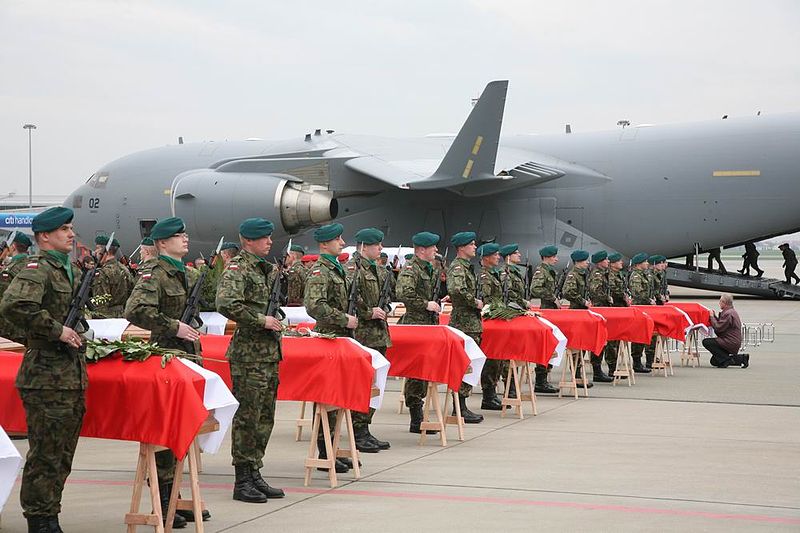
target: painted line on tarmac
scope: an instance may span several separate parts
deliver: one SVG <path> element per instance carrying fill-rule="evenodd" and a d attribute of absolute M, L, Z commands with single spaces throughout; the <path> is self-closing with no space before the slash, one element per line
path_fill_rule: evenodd
<path fill-rule="evenodd" d="M 633 514 L 664 515 L 668 516 L 701 518 L 716 520 L 727 520 L 796 525 L 800 525 L 800 518 L 794 518 L 752 514 L 722 513 L 621 505 L 580 503 L 576 502 L 532 500 L 526 499 L 467 496 L 444 494 L 405 492 L 371 491 L 338 488 L 334 489 L 319 489 L 298 487 L 284 488 L 285 492 L 298 494 L 348 496 L 388 499 L 422 500 L 461 503 L 474 503 L 551 508 L 565 508 L 592 511 L 606 511 Z M 66 484 L 88 485 L 132 486 L 132 481 L 77 479 L 68 479 Z M 232 490 L 234 485 L 230 483 L 200 483 L 201 488 Z"/>

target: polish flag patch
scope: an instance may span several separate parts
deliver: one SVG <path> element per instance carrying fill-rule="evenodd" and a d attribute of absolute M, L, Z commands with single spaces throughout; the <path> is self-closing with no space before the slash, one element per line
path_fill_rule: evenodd
<path fill-rule="evenodd" d="M 31 262 L 26 265 L 26 269 L 38 269 L 39 264 L 37 263 L 39 262 Z"/>
<path fill-rule="evenodd" d="M 239 270 L 238 264 L 232 263 L 228 265 L 228 270 L 237 271 Z"/>
<path fill-rule="evenodd" d="M 148 280 L 150 279 L 152 275 L 149 273 L 143 273 L 141 277 L 142 280 Z"/>

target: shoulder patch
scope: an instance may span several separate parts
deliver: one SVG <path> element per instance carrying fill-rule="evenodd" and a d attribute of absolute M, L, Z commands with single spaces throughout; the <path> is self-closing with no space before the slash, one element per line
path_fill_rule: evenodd
<path fill-rule="evenodd" d="M 239 267 L 238 264 L 234 263 L 230 263 L 227 268 L 229 270 L 238 271 Z"/>
<path fill-rule="evenodd" d="M 318 269 L 313 270 L 310 275 L 313 276 L 317 276 L 321 275 L 321 269 L 317 268 Z"/>
<path fill-rule="evenodd" d="M 461 264 L 453 267 L 453 271 L 461 270 L 462 268 Z"/>
<path fill-rule="evenodd" d="M 26 269 L 38 269 L 38 268 L 39 265 L 37 261 L 33 261 L 28 263 L 27 262 Z"/>
<path fill-rule="evenodd" d="M 142 280 L 149 280 L 152 276 L 152 274 L 148 272 L 142 274 L 141 277 Z"/>
<path fill-rule="evenodd" d="M 405 267 L 406 270 L 411 270 L 413 269 L 413 265 L 411 264 L 407 264 Z"/>

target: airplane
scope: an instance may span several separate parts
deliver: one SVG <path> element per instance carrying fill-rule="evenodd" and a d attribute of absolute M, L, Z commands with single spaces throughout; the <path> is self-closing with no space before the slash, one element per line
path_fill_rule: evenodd
<path fill-rule="evenodd" d="M 134 153 L 104 165 L 63 202 L 75 210 L 75 225 L 79 240 L 91 242 L 97 234 L 115 231 L 123 246 L 133 249 L 159 218 L 175 215 L 185 219 L 193 256 L 211 249 L 221 236 L 236 237 L 240 221 L 259 215 L 276 223 L 274 240 L 282 245 L 290 238 L 314 251 L 310 229 L 335 220 L 345 225 L 345 241 L 363 226 L 383 229 L 387 242 L 408 245 L 413 234 L 424 229 L 442 235 L 442 249 L 454 233 L 472 229 L 483 241 L 516 242 L 533 257 L 542 245 L 557 244 L 565 255 L 574 249 L 618 251 L 629 257 L 641 251 L 675 257 L 800 230 L 800 150 L 800 113 L 758 116 L 682 124 L 629 126 L 609 132 L 500 136 L 508 84 L 503 80 L 489 82 L 457 135 L 402 139 L 342 134 L 319 129 L 301 138 L 278 141 L 255 140 L 180 144 Z"/>

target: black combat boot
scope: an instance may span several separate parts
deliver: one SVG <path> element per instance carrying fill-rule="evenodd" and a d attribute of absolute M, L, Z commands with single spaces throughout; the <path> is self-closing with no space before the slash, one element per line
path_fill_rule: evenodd
<path fill-rule="evenodd" d="M 645 367 L 650 371 L 652 371 L 653 364 L 655 359 L 655 353 L 646 353 L 646 360 Z"/>
<path fill-rule="evenodd" d="M 466 404 L 466 397 L 459 394 L 458 397 L 461 410 L 461 415 L 464 420 L 464 423 L 469 424 L 475 424 L 483 422 L 484 417 L 469 410 Z M 456 413 L 454 404 L 453 411 L 454 417 Z"/>
<path fill-rule="evenodd" d="M 263 478 L 259 470 L 257 469 L 251 469 L 251 478 L 255 487 L 269 499 L 283 498 L 286 495 L 282 489 L 271 487 Z"/>
<path fill-rule="evenodd" d="M 535 378 L 535 384 L 534 391 L 535 393 L 552 394 L 557 394 L 559 391 L 559 389 L 551 385 L 548 380 L 548 372 L 537 372 Z"/>
<path fill-rule="evenodd" d="M 615 376 L 614 375 L 615 372 L 617 367 L 616 363 L 608 363 L 609 370 L 608 374 L 612 379 L 613 380 Z M 627 379 L 627 377 L 625 376 L 620 376 L 619 379 Z"/>
<path fill-rule="evenodd" d="M 386 450 L 390 449 L 391 445 L 388 441 L 384 441 L 377 439 L 370 431 L 368 426 L 367 429 L 367 435 L 369 440 L 374 444 L 381 450 Z"/>
<path fill-rule="evenodd" d="M 349 461 L 349 459 L 341 458 L 336 458 L 335 463 L 335 469 L 336 473 L 345 473 L 349 471 L 352 467 L 352 462 Z M 327 459 L 327 453 L 325 447 L 324 440 L 320 439 L 317 443 L 318 451 L 318 459 Z M 329 468 L 322 467 L 318 467 L 317 470 L 327 472 Z"/>
<path fill-rule="evenodd" d="M 171 483 L 165 483 L 163 484 L 159 484 L 159 491 L 162 509 L 163 524 L 166 525 L 166 519 L 168 511 L 170 497 L 173 484 Z M 185 528 L 187 524 L 187 520 L 176 512 L 172 525 L 173 529 L 178 529 Z"/>
<path fill-rule="evenodd" d="M 409 408 L 411 418 L 410 422 L 409 431 L 410 433 L 421 434 L 421 430 L 420 426 L 422 422 L 423 416 L 423 406 L 414 406 Z M 426 430 L 426 434 L 429 435 L 437 434 L 440 431 L 436 430 Z"/>
<path fill-rule="evenodd" d="M 633 369 L 635 373 L 650 373 L 651 370 L 643 366 L 641 362 L 641 356 L 633 356 Z"/>
<path fill-rule="evenodd" d="M 368 436 L 369 435 L 367 427 L 362 427 L 358 429 L 354 429 L 355 444 L 358 451 L 364 453 L 377 453 L 381 450 L 377 445 L 370 440 Z"/>
<path fill-rule="evenodd" d="M 508 389 L 508 397 L 511 398 L 517 398 L 517 394 L 515 384 L 516 383 L 512 380 L 509 381 L 505 383 L 505 385 Z"/>
<path fill-rule="evenodd" d="M 483 388 L 482 394 L 483 400 L 482 398 L 481 409 L 484 410 L 490 410 L 497 411 L 502 410 L 502 404 L 499 399 L 497 395 L 494 387 L 490 388 Z"/>
<path fill-rule="evenodd" d="M 38 516 L 31 516 L 26 518 L 28 526 L 28 533 L 50 533 L 51 531 L 50 521 L 52 517 L 44 516 Z"/>
<path fill-rule="evenodd" d="M 53 516 L 49 517 L 49 527 L 50 527 L 49 531 L 52 533 L 64 533 L 59 523 L 58 518 L 58 514 Z"/>
<path fill-rule="evenodd" d="M 191 510 L 176 510 L 176 514 L 181 516 L 188 522 L 195 522 L 194 512 Z M 211 516 L 209 510 L 205 509 L 202 512 L 202 519 L 204 522 L 210 520 Z M 178 499 L 181 499 L 180 491 L 178 494 Z"/>
<path fill-rule="evenodd" d="M 602 369 L 602 361 L 598 358 L 593 358 L 592 362 L 593 372 L 593 376 L 592 381 L 595 382 L 605 383 L 609 383 L 614 381 L 613 377 L 605 374 Z"/>
<path fill-rule="evenodd" d="M 580 359 L 576 368 L 575 373 L 575 381 L 577 386 L 583 387 L 583 380 L 581 376 L 581 369 L 583 365 L 582 359 Z M 593 387 L 593 383 L 587 380 L 586 387 L 587 389 Z"/>
<path fill-rule="evenodd" d="M 268 499 L 255 485 L 253 481 L 249 465 L 235 465 L 235 481 L 232 499 L 249 503 L 266 503 Z"/>

